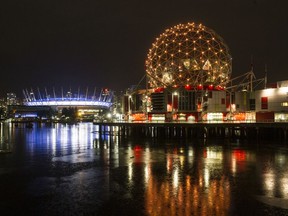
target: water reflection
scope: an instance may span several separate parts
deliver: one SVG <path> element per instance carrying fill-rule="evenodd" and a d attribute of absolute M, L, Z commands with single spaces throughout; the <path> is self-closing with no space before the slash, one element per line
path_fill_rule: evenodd
<path fill-rule="evenodd" d="M 281 198 L 288 199 L 288 172 L 287 168 L 288 164 L 287 155 L 282 152 L 276 152 L 273 162 L 273 158 L 268 158 L 264 161 L 263 166 L 262 174 L 263 182 L 263 193 L 265 196 L 272 197 L 276 197 Z"/>
<path fill-rule="evenodd" d="M 30 145 L 28 147 L 31 154 L 35 150 L 40 150 L 47 151 L 53 155 L 56 156 L 71 154 L 82 150 L 89 149 L 93 148 L 93 142 L 95 135 L 90 131 L 93 131 L 93 125 L 91 124 L 68 125 L 62 124 L 56 124 L 52 127 L 45 127 L 47 128 L 39 127 L 35 127 L 26 134 L 26 143 Z M 16 132 L 20 133 L 19 130 Z"/>
<path fill-rule="evenodd" d="M 284 149 L 281 151 L 262 148 L 243 148 L 239 145 L 235 146 L 231 144 L 202 142 L 167 140 L 161 141 L 136 139 L 132 140 L 119 136 L 118 127 L 106 128 L 104 133 L 100 134 L 98 126 L 88 123 L 74 125 L 67 125 L 57 124 L 50 126 L 40 126 L 34 125 L 33 129 L 17 128 L 10 125 L 0 125 L 0 149 L 12 149 L 11 158 L 0 154 L 0 169 L 13 169 L 14 164 L 10 163 L 9 159 L 17 160 L 19 165 L 25 163 L 27 167 L 33 170 L 33 165 L 40 163 L 41 175 L 34 171 L 32 182 L 27 183 L 34 192 L 38 188 L 37 201 L 42 206 L 47 205 L 47 212 L 50 207 L 45 196 L 41 202 L 41 191 L 39 182 L 43 182 L 42 188 L 58 188 L 56 193 L 49 189 L 50 199 L 57 203 L 57 196 L 68 197 L 69 202 L 65 204 L 68 208 L 75 209 L 74 200 L 84 206 L 93 206 L 95 212 L 103 208 L 102 215 L 111 213 L 111 206 L 116 205 L 116 212 L 124 208 L 127 214 L 143 210 L 138 214 L 149 215 L 232 215 L 239 210 L 248 214 L 250 209 L 240 208 L 247 205 L 247 197 L 262 196 L 287 201 L 288 197 L 288 151 Z M 54 173 L 48 172 L 43 167 L 52 169 Z M 4 172 L 0 171 L 0 181 L 7 183 L 1 179 Z M 100 189 L 104 181 L 105 187 L 102 191 Z M 104 203 L 107 208 L 102 207 L 98 203 Z M 45 182 L 49 182 L 49 186 L 45 186 Z M 54 180 L 55 173 L 59 173 Z M 24 186 L 23 192 L 28 189 Z M 280 207 L 285 209 L 285 204 Z M 80 201 L 76 197 L 82 197 Z M 273 204 L 266 202 L 268 206 Z"/>
<path fill-rule="evenodd" d="M 13 135 L 12 131 L 8 128 L 10 127 L 5 126 L 5 125 L 2 121 L 0 124 L 0 152 L 6 153 L 7 152 L 11 152 L 12 148 L 12 146 L 10 142 L 9 141 L 10 139 Z"/>
<path fill-rule="evenodd" d="M 231 176 L 238 178 L 244 175 L 248 179 L 250 175 L 254 175 L 252 167 L 261 166 L 263 161 L 257 157 L 263 157 L 263 152 L 256 153 L 253 149 L 249 150 L 243 149 L 239 147 L 225 149 L 225 145 L 217 145 L 197 147 L 189 145 L 187 146 L 166 146 L 162 149 L 155 150 L 153 146 L 145 147 L 131 144 L 127 146 L 126 159 L 121 160 L 128 162 L 127 167 L 128 188 L 133 187 L 145 188 L 144 198 L 145 206 L 145 212 L 149 215 L 227 215 L 233 205 L 232 201 L 234 196 L 239 196 L 232 191 L 235 185 L 231 185 Z M 263 175 L 263 188 L 253 188 L 259 179 L 256 175 L 252 180 L 251 185 L 242 189 L 253 195 L 257 195 L 262 192 L 266 196 L 287 198 L 288 172 L 284 168 L 287 164 L 287 153 L 281 154 L 275 153 L 275 161 L 268 166 L 266 164 Z M 142 182 L 139 182 L 139 176 L 143 176 Z M 166 167 L 160 167 L 163 162 Z"/>
<path fill-rule="evenodd" d="M 219 149 L 210 148 L 206 148 L 202 151 L 192 153 L 190 148 L 187 153 L 180 149 L 180 153 L 185 153 L 178 155 L 174 148 L 174 154 L 168 154 L 167 156 L 166 173 L 163 173 L 166 177 L 164 181 L 160 178 L 156 171 L 151 173 L 145 195 L 146 209 L 149 215 L 226 215 L 230 205 L 230 199 L 231 193 L 229 180 L 223 175 L 221 166 L 216 165 L 210 161 L 216 159 L 216 163 L 222 164 L 222 155 Z M 202 155 L 207 155 L 207 157 L 201 158 Z M 215 174 L 215 170 L 219 170 L 217 174 Z M 192 160 L 191 159 L 195 153 L 196 154 Z"/>

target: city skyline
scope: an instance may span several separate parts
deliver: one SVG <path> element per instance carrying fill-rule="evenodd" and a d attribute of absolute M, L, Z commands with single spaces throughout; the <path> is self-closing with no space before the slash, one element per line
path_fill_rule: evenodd
<path fill-rule="evenodd" d="M 121 2 L 70 2 L 66 5 L 63 1 L 43 2 L 5 2 L 1 8 L 0 61 L 1 78 L 0 83 L 0 96 L 4 96 L 8 92 L 15 92 L 20 95 L 23 88 L 29 88 L 61 86 L 75 89 L 79 87 L 92 86 L 107 87 L 118 91 L 123 90 L 138 83 L 145 74 L 145 60 L 154 40 L 166 29 L 180 23 L 194 22 L 200 23 L 212 29 L 223 38 L 230 50 L 232 57 L 232 77 L 238 76 L 250 70 L 252 62 L 254 71 L 257 78 L 264 77 L 266 65 L 269 83 L 288 79 L 285 65 L 286 57 L 288 31 L 285 27 L 288 23 L 288 16 L 285 10 L 287 5 L 286 1 L 252 0 L 242 1 L 238 0 L 226 1 L 222 0 L 218 1 L 208 0 L 199 2 L 185 1 L 169 2 L 159 1 L 155 2 L 149 1 L 135 3 L 134 1 L 129 0 Z"/>

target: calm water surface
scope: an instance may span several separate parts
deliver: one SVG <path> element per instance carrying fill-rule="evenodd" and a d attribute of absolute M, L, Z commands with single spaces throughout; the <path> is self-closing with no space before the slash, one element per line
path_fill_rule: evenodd
<path fill-rule="evenodd" d="M 147 140 L 138 139 L 130 140 L 114 136 L 100 136 L 97 132 L 97 126 L 90 123 L 81 123 L 77 125 L 69 125 L 57 124 L 53 125 L 37 124 L 32 129 L 1 122 L 0 129 L 0 215 L 155 215 L 159 216 L 178 215 L 288 215 L 288 144 L 267 143 L 252 141 L 247 142 L 220 140 Z"/>

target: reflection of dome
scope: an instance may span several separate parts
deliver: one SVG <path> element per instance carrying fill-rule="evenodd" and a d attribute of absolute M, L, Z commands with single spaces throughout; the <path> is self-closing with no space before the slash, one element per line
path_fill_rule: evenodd
<path fill-rule="evenodd" d="M 229 80 L 231 74 L 232 60 L 228 48 L 221 37 L 217 35 L 214 31 L 200 24 L 190 23 L 186 24 L 180 24 L 168 29 L 157 38 L 149 51 L 147 60 L 146 61 L 146 70 L 149 83 L 151 87 L 172 86 L 176 85 L 181 86 L 189 85 L 193 87 L 200 85 L 207 85 L 224 86 Z"/>

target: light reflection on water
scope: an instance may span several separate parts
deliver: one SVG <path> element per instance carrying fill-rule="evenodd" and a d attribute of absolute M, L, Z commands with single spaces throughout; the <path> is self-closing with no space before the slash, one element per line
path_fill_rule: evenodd
<path fill-rule="evenodd" d="M 219 169 L 218 164 L 222 163 L 221 151 L 220 153 L 218 149 L 208 147 L 203 149 L 202 153 L 207 159 L 201 159 L 201 155 L 197 162 L 191 153 L 192 149 L 188 150 L 188 155 L 182 154 L 183 150 L 180 150 L 178 155 L 177 149 L 173 149 L 173 154 L 167 154 L 167 160 L 166 169 L 167 181 L 159 181 L 157 174 L 151 174 L 149 179 L 145 196 L 147 213 L 154 215 L 226 215 L 230 205 L 230 184 L 228 179 L 220 173 L 214 174 L 209 173 L 215 169 Z M 196 165 L 194 173 L 190 170 L 194 168 L 193 165 Z M 217 164 L 213 169 L 215 159 Z"/>
<path fill-rule="evenodd" d="M 276 148 L 268 149 L 237 145 L 213 142 L 207 144 L 201 141 L 195 142 L 191 140 L 185 141 L 174 140 L 170 141 L 140 140 L 130 140 L 121 138 L 116 133 L 111 136 L 107 133 L 99 135 L 97 126 L 90 123 L 83 123 L 75 125 L 67 125 L 57 124 L 49 126 L 35 124 L 33 129 L 22 128 L 2 123 L 0 129 L 0 150 L 12 150 L 12 154 L 0 154 L 0 180 L 8 172 L 13 172 L 13 160 L 20 164 L 28 162 L 31 169 L 44 158 L 47 164 L 39 166 L 48 166 L 56 162 L 63 162 L 71 165 L 80 164 L 78 168 L 59 178 L 65 178 L 65 183 L 70 185 L 69 193 L 63 189 L 60 193 L 64 196 L 69 194 L 91 194 L 87 197 L 96 197 L 95 203 L 103 202 L 103 206 L 109 206 L 114 198 L 123 203 L 130 203 L 131 212 L 137 208 L 143 209 L 142 215 L 230 215 L 237 212 L 237 208 L 247 205 L 246 195 L 254 197 L 260 196 L 263 203 L 274 206 L 273 202 L 268 203 L 261 197 L 280 199 L 288 202 L 288 151 L 283 147 L 281 151 Z M 101 179 L 108 184 L 110 189 L 96 192 L 92 185 Z M 49 182 L 50 187 L 54 184 L 50 173 L 46 172 L 46 180 L 39 176 L 38 181 Z M 112 209 L 99 206 L 92 211 L 104 213 Z M 81 198 L 82 206 L 90 204 L 92 199 Z M 42 186 L 42 190 L 38 189 L 37 198 L 41 196 L 46 187 Z M 76 200 L 70 199 L 70 208 L 76 208 L 72 202 Z M 50 202 L 57 202 L 57 193 Z M 288 207 L 284 204 L 279 206 L 287 211 Z M 97 178 L 91 177 L 97 169 Z M 84 186 L 79 187 L 78 183 L 80 179 Z M 33 188 L 35 183 L 29 182 L 30 188 Z M 81 212 L 89 212 L 86 208 Z M 85 182 L 88 175 L 90 180 Z M 256 197 L 252 202 L 257 202 Z M 74 209 L 77 213 L 80 209 Z M 37 176 L 36 170 L 33 175 Z M 45 206 L 45 201 L 41 204 Z M 82 162 L 85 166 L 81 167 Z"/>

